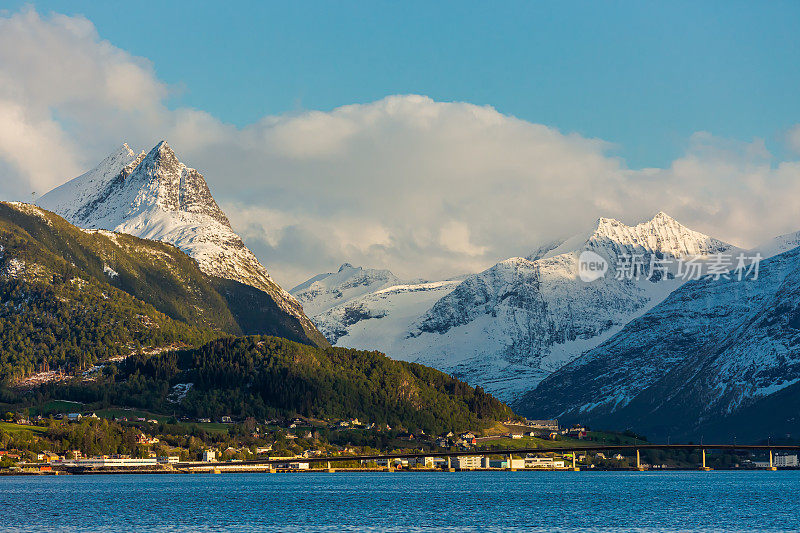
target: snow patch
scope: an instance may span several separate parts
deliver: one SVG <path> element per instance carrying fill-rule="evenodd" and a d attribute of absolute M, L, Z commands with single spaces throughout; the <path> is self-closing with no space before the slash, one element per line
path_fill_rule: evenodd
<path fill-rule="evenodd" d="M 105 264 L 104 265 L 103 269 L 105 274 L 112 279 L 117 277 L 120 275 L 114 269 L 109 266 Z"/>

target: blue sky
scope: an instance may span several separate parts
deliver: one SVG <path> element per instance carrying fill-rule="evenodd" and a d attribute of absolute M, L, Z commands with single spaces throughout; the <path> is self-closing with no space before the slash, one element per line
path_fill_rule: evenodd
<path fill-rule="evenodd" d="M 27 200 L 89 170 L 124 141 L 139 152 L 166 138 L 184 163 L 202 172 L 234 227 L 282 285 L 289 286 L 344 263 L 390 269 L 402 278 L 436 278 L 481 270 L 509 257 L 526 256 L 544 243 L 592 230 L 601 215 L 635 225 L 663 210 L 690 228 L 747 248 L 800 227 L 800 38 L 800 2 L 283 2 L 18 2 L 11 0 L 0 11 L 0 199 Z"/>
<path fill-rule="evenodd" d="M 38 1 L 32 4 L 41 13 L 83 14 L 94 23 L 102 39 L 153 62 L 157 76 L 174 90 L 167 105 L 204 109 L 223 121 L 243 126 L 262 117 L 305 109 L 328 110 L 346 104 L 371 102 L 392 94 L 424 94 L 438 101 L 459 101 L 492 105 L 502 113 L 612 142 L 631 168 L 664 167 L 685 150 L 690 135 L 698 130 L 744 141 L 762 137 L 772 152 L 781 157 L 783 135 L 800 117 L 800 45 L 800 3 L 796 2 L 403 2 L 248 2 L 225 4 L 192 0 L 165 2 Z M 4 2 L 12 12 L 30 2 Z"/>

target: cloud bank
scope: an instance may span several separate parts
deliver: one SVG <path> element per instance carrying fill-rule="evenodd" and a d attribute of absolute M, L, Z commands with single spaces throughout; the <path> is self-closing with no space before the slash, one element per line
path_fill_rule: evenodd
<path fill-rule="evenodd" d="M 281 284 L 289 287 L 316 273 L 333 270 L 342 262 L 392 269 L 399 276 L 434 278 L 479 270 L 507 257 L 526 255 L 543 242 L 588 229 L 598 216 L 611 216 L 632 224 L 663 209 L 690 227 L 746 247 L 776 235 L 800 229 L 800 162 L 775 160 L 759 139 L 741 143 L 698 131 L 690 140 L 686 154 L 664 169 L 628 169 L 609 143 L 502 114 L 490 107 L 458 102 L 439 102 L 420 95 L 393 95 L 372 103 L 342 106 L 329 112 L 311 111 L 268 117 L 239 129 L 200 110 L 166 107 L 171 88 L 158 79 L 150 63 L 102 40 L 91 22 L 83 18 L 41 14 L 29 9 L 0 19 L 0 199 L 29 199 L 33 190 L 41 194 L 88 169 L 124 141 L 141 151 L 165 137 L 185 163 L 201 171 L 237 230 Z M 787 146 L 800 154 L 800 126 L 787 134 Z"/>

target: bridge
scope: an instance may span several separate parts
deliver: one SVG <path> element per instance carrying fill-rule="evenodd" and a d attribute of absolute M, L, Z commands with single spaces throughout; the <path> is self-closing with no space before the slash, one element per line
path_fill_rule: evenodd
<path fill-rule="evenodd" d="M 612 445 L 598 444 L 547 448 L 510 448 L 490 450 L 430 451 L 406 452 L 394 454 L 349 455 L 323 456 L 304 458 L 261 459 L 232 462 L 184 462 L 173 464 L 177 468 L 194 468 L 201 467 L 215 469 L 222 467 L 268 466 L 273 467 L 294 462 L 325 464 L 327 471 L 334 471 L 333 465 L 338 462 L 360 462 L 385 461 L 389 464 L 396 459 L 406 459 L 431 457 L 448 459 L 448 470 L 452 470 L 451 461 L 452 457 L 471 456 L 505 456 L 510 458 L 515 455 L 540 454 L 554 453 L 561 454 L 572 453 L 572 469 L 577 471 L 576 454 L 583 452 L 634 452 L 636 459 L 636 470 L 643 470 L 639 452 L 646 450 L 696 450 L 701 452 L 701 462 L 699 466 L 700 470 L 711 470 L 706 465 L 706 450 L 732 452 L 760 452 L 768 454 L 769 460 L 768 470 L 776 470 L 773 461 L 774 452 L 800 452 L 800 445 L 752 445 L 730 444 L 622 444 Z"/>

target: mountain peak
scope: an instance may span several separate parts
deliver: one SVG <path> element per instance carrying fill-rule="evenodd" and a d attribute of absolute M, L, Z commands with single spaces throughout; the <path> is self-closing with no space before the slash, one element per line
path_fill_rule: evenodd
<path fill-rule="evenodd" d="M 674 257 L 699 256 L 723 252 L 733 247 L 729 244 L 686 227 L 661 210 L 651 219 L 633 226 L 629 226 L 615 219 L 600 217 L 597 228 L 585 243 L 592 248 L 607 248 L 612 255 L 617 255 L 623 251 L 627 253 L 657 252 L 671 255 Z"/>
<path fill-rule="evenodd" d="M 652 221 L 674 222 L 678 222 L 675 219 L 663 211 L 659 211 L 652 219 Z"/>
<path fill-rule="evenodd" d="M 123 155 L 131 157 L 135 155 L 135 152 L 130 147 L 127 143 L 123 143 L 119 150 L 115 153 L 118 154 Z"/>
<path fill-rule="evenodd" d="M 150 153 L 159 158 L 173 158 L 177 160 L 175 153 L 166 140 L 162 140 L 154 146 Z"/>
<path fill-rule="evenodd" d="M 344 263 L 339 267 L 338 272 L 341 272 L 347 269 L 352 269 L 354 268 L 352 264 L 348 263 Z"/>
<path fill-rule="evenodd" d="M 183 164 L 166 141 L 162 140 L 149 151 L 136 156 L 127 144 L 101 162 L 96 168 L 41 197 L 38 204 L 59 214 L 75 225 L 89 229 L 104 229 L 173 244 L 195 260 L 203 272 L 209 275 L 245 284 L 267 293 L 280 310 L 299 319 L 302 329 L 314 337 L 322 338 L 305 315 L 299 303 L 273 281 L 264 267 L 233 230 L 226 216 L 214 199 L 204 178 L 198 171 Z"/>

